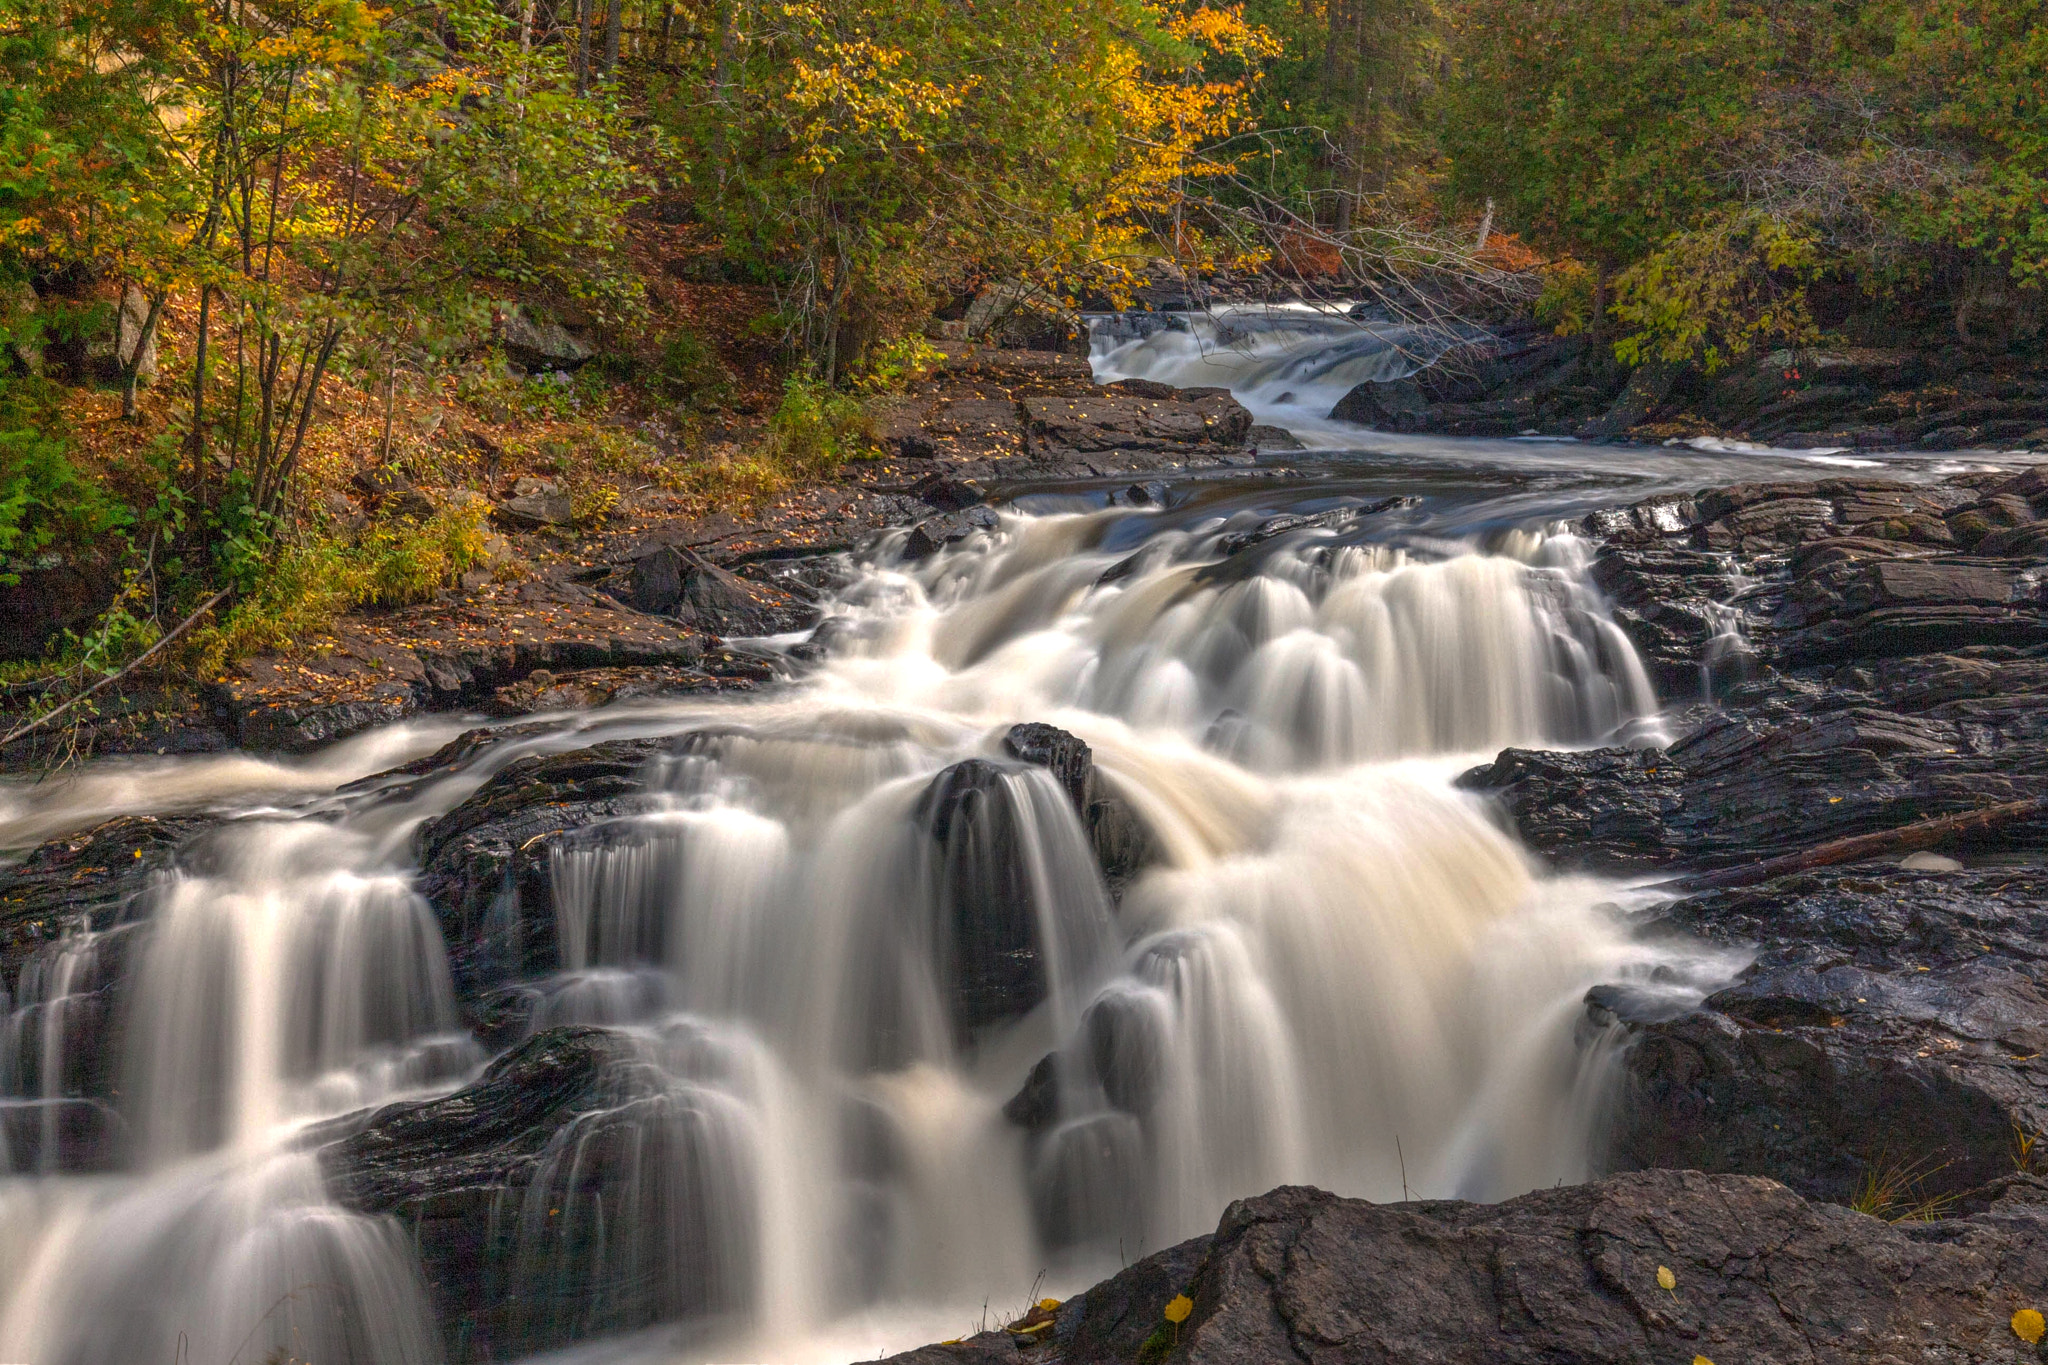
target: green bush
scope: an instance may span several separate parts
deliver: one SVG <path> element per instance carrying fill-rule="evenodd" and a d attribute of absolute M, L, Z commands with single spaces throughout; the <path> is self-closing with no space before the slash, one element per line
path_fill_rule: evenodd
<path fill-rule="evenodd" d="M 786 384 L 783 399 L 770 419 L 762 453 L 772 461 L 798 474 L 828 474 L 848 460 L 874 458 L 878 452 L 869 416 L 859 398 L 837 391 L 814 379 L 794 375 Z"/>
<path fill-rule="evenodd" d="M 189 649 L 191 666 L 202 676 L 213 676 L 235 660 L 264 649 L 292 649 L 329 629 L 337 617 L 359 605 L 396 606 L 425 601 L 485 558 L 484 504 L 479 500 L 439 510 L 424 521 L 396 520 L 372 522 L 352 539 L 322 536 L 278 548 L 267 560 L 268 568 L 219 623 L 194 633 Z"/>
<path fill-rule="evenodd" d="M 18 583 L 20 571 L 48 552 L 88 546 L 133 523 L 133 514 L 72 463 L 66 441 L 34 429 L 0 429 L 0 584 Z"/>

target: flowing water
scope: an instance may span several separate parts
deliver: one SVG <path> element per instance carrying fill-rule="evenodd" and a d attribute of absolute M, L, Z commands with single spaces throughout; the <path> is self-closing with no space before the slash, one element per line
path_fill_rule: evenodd
<path fill-rule="evenodd" d="M 1430 337 L 1298 311 L 1101 328 L 1098 374 L 1225 383 L 1314 447 L 1288 464 L 1198 477 L 1017 489 L 997 527 L 919 565 L 899 562 L 900 536 L 851 564 L 808 674 L 766 698 L 647 702 L 525 726 L 426 781 L 360 780 L 431 751 L 466 726 L 456 717 L 397 726 L 302 762 L 237 757 L 107 764 L 37 787 L 0 788 L 0 844 L 17 848 L 125 811 L 217 813 L 197 851 L 98 934 L 81 929 L 39 950 L 0 1004 L 0 1361 L 80 1365 L 146 1360 L 434 1363 L 446 1350 L 402 1227 L 335 1207 L 299 1135 L 311 1121 L 463 1084 L 487 1059 L 463 1024 L 436 915 L 414 888 L 416 832 L 518 757 L 654 736 L 646 809 L 549 845 L 559 971 L 520 986 L 528 1029 L 596 1022 L 629 1032 L 616 1094 L 552 1138 L 531 1185 L 493 1210 L 510 1292 L 566 1315 L 587 1356 L 844 1361 L 967 1330 L 1212 1225 L 1230 1198 L 1297 1181 L 1370 1197 L 1503 1197 L 1591 1171 L 1615 1041 L 1584 1023 L 1584 991 L 1611 980 L 1694 1000 L 1740 962 L 1630 932 L 1628 887 L 1543 873 L 1453 776 L 1506 745 L 1655 741 L 1661 702 L 1586 574 L 1588 550 L 1562 519 L 1667 488 L 1841 472 L 1843 456 L 1380 437 L 1320 417 L 1352 382 L 1396 376 L 1432 354 Z M 1092 812 L 1117 811 L 1152 853 L 1137 875 L 1104 880 L 1097 829 L 1056 773 L 1009 759 L 1001 740 L 1018 721 L 1061 726 L 1093 750 Z M 116 1174 L 55 1171 L 67 1124 L 115 1134 Z M 118 1057 L 83 1047 L 119 1000 Z M 1277 514 L 1332 514 L 1267 539 L 1249 533 Z M 1019 1091 L 1038 1098 L 1033 1132 L 1003 1114 Z M 1894 464 L 1922 478 L 1976 457 Z"/>

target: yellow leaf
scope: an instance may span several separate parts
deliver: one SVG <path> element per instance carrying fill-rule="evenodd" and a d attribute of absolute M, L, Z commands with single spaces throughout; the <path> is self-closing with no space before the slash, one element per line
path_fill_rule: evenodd
<path fill-rule="evenodd" d="M 1039 1300 L 1037 1306 L 1040 1310 L 1048 1312 L 1056 1311 L 1061 1305 L 1061 1301 L 1050 1298 Z"/>
<path fill-rule="evenodd" d="M 1693 1359 L 1692 1365 L 1713 1365 L 1712 1361 L 1702 1355 L 1696 1355 Z"/>
<path fill-rule="evenodd" d="M 1674 1273 L 1667 1267 L 1661 1265 L 1657 1267 L 1656 1276 L 1659 1288 L 1668 1291 L 1675 1290 L 1676 1281 Z"/>
<path fill-rule="evenodd" d="M 1167 1321 L 1177 1324 L 1187 1319 L 1192 1312 L 1193 1304 L 1191 1299 L 1185 1295 L 1176 1295 L 1165 1307 L 1164 1316 Z M 2014 1322 L 2017 1326 L 2017 1317 Z"/>
<path fill-rule="evenodd" d="M 2014 1313 L 2011 1319 L 2011 1327 L 2014 1333 L 2029 1344 L 2037 1344 L 2042 1340 L 2044 1333 L 2044 1318 L 2041 1311 L 2031 1308 L 2024 1308 Z"/>

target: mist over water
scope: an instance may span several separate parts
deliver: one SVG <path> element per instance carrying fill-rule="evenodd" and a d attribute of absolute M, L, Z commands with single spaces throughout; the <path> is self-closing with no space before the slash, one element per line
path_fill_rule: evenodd
<path fill-rule="evenodd" d="M 435 914 L 415 889 L 414 832 L 520 756 L 656 736 L 648 807 L 549 844 L 559 970 L 517 987 L 529 1031 L 578 1022 L 628 1030 L 604 1103 L 555 1134 L 528 1189 L 505 1192 L 492 1214 L 518 1301 L 575 1316 L 579 1358 L 848 1360 L 963 1332 L 1045 1290 L 1059 1294 L 1213 1224 L 1229 1199 L 1295 1181 L 1368 1197 L 1505 1197 L 1592 1171 L 1615 1040 L 1585 1024 L 1584 991 L 1612 980 L 1695 1000 L 1740 963 L 1629 932 L 1627 887 L 1544 873 L 1453 776 L 1505 746 L 1654 741 L 1660 700 L 1586 574 L 1588 548 L 1557 522 L 1582 505 L 1777 457 L 1444 441 L 1368 447 L 1305 466 L 1175 482 L 1133 509 L 1102 486 L 1029 491 L 990 530 L 916 565 L 877 545 L 828 610 L 826 658 L 800 682 L 759 699 L 651 701 L 526 727 L 426 780 L 342 786 L 435 747 L 459 722 L 395 727 L 306 764 L 239 758 L 115 765 L 0 797 L 0 844 L 18 847 L 124 810 L 222 810 L 228 818 L 109 931 L 75 933 L 40 950 L 1 1005 L 0 1361 L 90 1365 L 172 1353 L 183 1333 L 193 1360 L 436 1362 L 445 1356 L 418 1262 L 399 1225 L 334 1207 L 301 1140 L 309 1122 L 462 1084 L 487 1058 L 464 1027 Z M 1266 417 L 1404 363 L 1387 342 L 1290 323 L 1260 333 L 1232 381 Z M 1013 759 L 1002 740 L 1016 722 L 1053 724 L 1088 743 L 1097 774 L 1082 804 L 1055 771 Z M 55 1174 L 56 1127 L 95 1103 L 123 1137 L 119 1175 Z M 1101 369 L 1188 382 L 1201 352 L 1152 334 L 1099 339 Z M 1091 801 L 1126 813 L 1149 855 L 1135 875 L 1106 879 Z M 72 1045 L 111 981 L 124 981 L 119 1057 L 85 1058 Z M 1344 514 L 1265 538 L 1254 532 L 1276 511 Z M 661 1328 L 640 1328 L 621 1287 L 652 1297 Z M 88 1070 L 118 1076 L 114 1100 L 86 1101 Z M 591 1191 L 596 1165 L 628 1176 Z"/>

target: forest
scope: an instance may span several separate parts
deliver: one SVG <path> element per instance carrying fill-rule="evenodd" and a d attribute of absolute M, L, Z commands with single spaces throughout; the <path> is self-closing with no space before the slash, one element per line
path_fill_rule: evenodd
<path fill-rule="evenodd" d="M 1711 374 L 1747 356 L 1826 343 L 2000 356 L 2037 346 L 2048 260 L 2048 33 L 2032 0 L 1248 0 L 1239 6 L 1167 0 L 533 0 L 380 6 L 365 0 L 8 0 L 0 39 L 0 589 L 41 605 L 6 642 L 8 688 L 51 707 L 145 652 L 200 679 L 254 650 L 283 647 L 349 609 L 424 600 L 487 562 L 486 496 L 510 473 L 557 475 L 580 526 L 601 525 L 627 490 L 658 485 L 700 511 L 753 506 L 870 450 L 863 404 L 918 371 L 946 323 L 992 289 L 1062 336 L 1078 314 L 1160 298 L 1364 299 L 1391 315 L 1444 325 L 1526 319 L 1639 365 Z M 367 517 L 350 499 L 380 479 L 485 496 L 380 497 Z"/>

